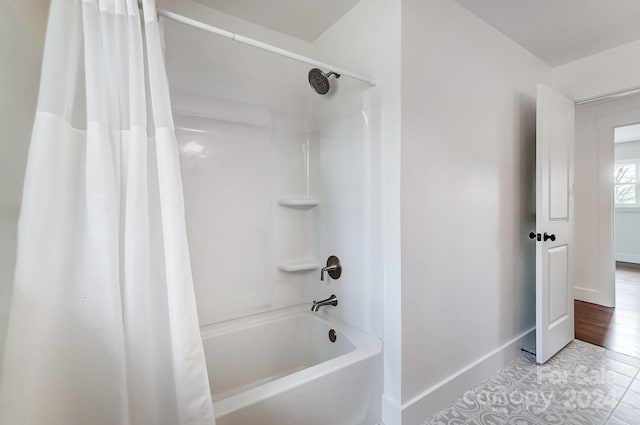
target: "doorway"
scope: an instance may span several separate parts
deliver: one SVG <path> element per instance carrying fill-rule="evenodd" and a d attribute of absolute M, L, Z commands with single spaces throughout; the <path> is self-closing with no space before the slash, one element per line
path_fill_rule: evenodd
<path fill-rule="evenodd" d="M 614 211 L 613 215 L 614 227 L 615 289 L 616 307 L 607 337 L 609 345 L 618 347 L 617 351 L 627 352 L 640 358 L 640 123 L 614 128 L 614 155 L 613 192 Z"/>
<path fill-rule="evenodd" d="M 576 300 L 575 304 L 576 338 L 599 345 L 620 353 L 640 358 L 640 124 L 613 126 L 613 140 L 609 137 L 609 145 L 613 147 L 608 161 L 612 176 L 610 181 L 612 237 L 610 260 L 614 269 L 611 282 L 601 282 L 610 286 L 610 292 L 614 297 L 614 307 Z"/>

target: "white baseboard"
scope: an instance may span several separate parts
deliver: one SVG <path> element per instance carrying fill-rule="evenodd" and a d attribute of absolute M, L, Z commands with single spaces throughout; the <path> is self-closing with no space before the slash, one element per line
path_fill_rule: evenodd
<path fill-rule="evenodd" d="M 613 307 L 600 291 L 595 290 L 586 288 L 578 287 L 574 287 L 574 299 L 586 302 L 605 306 L 609 307 Z"/>
<path fill-rule="evenodd" d="M 419 425 L 460 396 L 465 392 L 483 381 L 521 355 L 521 348 L 527 345 L 535 331 L 535 327 L 525 332 L 443 380 L 402 405 L 402 425 Z"/>
<path fill-rule="evenodd" d="M 402 425 L 402 410 L 400 405 L 396 402 L 392 400 L 385 395 L 383 395 L 382 400 L 382 416 L 383 424 L 388 425 Z"/>
<path fill-rule="evenodd" d="M 615 255 L 616 261 L 631 263 L 640 264 L 640 255 L 631 254 L 623 253 L 616 253 Z"/>

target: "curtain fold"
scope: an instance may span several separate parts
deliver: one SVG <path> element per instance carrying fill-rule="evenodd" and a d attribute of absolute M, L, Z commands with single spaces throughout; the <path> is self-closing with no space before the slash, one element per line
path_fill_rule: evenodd
<path fill-rule="evenodd" d="M 0 389 L 0 425 L 204 425 L 215 424 L 197 315 L 186 234 L 181 176 L 160 33 L 154 0 L 144 0 L 142 17 L 136 0 L 52 0 L 43 65 L 39 100 L 30 147 L 18 233 L 18 248 L 13 297 Z M 153 125 L 148 127 L 147 118 L 152 117 Z"/>

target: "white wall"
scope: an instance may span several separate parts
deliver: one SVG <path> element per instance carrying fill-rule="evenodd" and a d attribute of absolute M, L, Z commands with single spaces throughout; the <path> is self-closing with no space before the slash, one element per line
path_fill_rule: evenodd
<path fill-rule="evenodd" d="M 21 202 L 22 185 L 30 136 L 36 106 L 49 0 L 9 0 L 0 2 L 0 53 L 3 59 L 0 68 L 0 129 L 1 133 L 0 144 L 0 205 L 17 205 Z"/>
<path fill-rule="evenodd" d="M 634 142 L 617 143 L 614 147 L 614 154 L 615 160 L 623 160 L 636 159 L 640 158 L 640 141 L 632 141 Z"/>
<path fill-rule="evenodd" d="M 640 264 L 640 211 L 636 210 L 631 211 L 625 210 L 617 210 L 614 215 L 615 225 L 614 223 L 615 233 L 615 260 L 624 262 Z"/>
<path fill-rule="evenodd" d="M 16 235 L 18 215 L 28 148 L 36 105 L 48 6 L 48 0 L 10 0 L 0 2 L 0 55 L 3 59 L 0 65 L 0 141 L 0 363 L 4 347 L 4 342 L 15 263 Z"/>
<path fill-rule="evenodd" d="M 614 231 L 615 255 L 616 261 L 620 261 L 640 264 L 640 210 L 634 209 L 617 209 L 614 214 Z M 636 160 L 640 159 L 640 141 L 633 141 L 635 142 L 619 143 L 615 144 L 614 151 L 615 160 Z"/>
<path fill-rule="evenodd" d="M 558 89 L 574 100 L 581 100 L 634 87 L 640 87 L 640 41 L 635 41 L 630 43 L 593 55 L 556 67 L 553 71 L 553 85 Z"/>
<path fill-rule="evenodd" d="M 3 206 L 0 210 L 0 364 L 2 361 L 8 321 L 9 311 L 16 257 L 16 246 L 17 226 L 19 210 L 19 206 L 11 207 Z"/>
<path fill-rule="evenodd" d="M 614 306 L 613 279 L 613 251 L 612 188 L 612 174 L 614 148 L 613 137 L 613 129 L 607 126 L 607 122 L 612 123 L 621 120 L 618 124 L 632 124 L 640 121 L 640 94 L 624 98 L 579 106 L 576 109 L 575 180 L 575 258 L 575 289 L 574 294 L 576 299 L 608 306 Z"/>
<path fill-rule="evenodd" d="M 404 0 L 402 6 L 402 393 L 405 424 L 416 423 L 489 373 L 494 372 L 506 358 L 498 358 L 521 342 L 519 338 L 535 326 L 535 246 L 526 237 L 535 224 L 535 100 L 537 82 L 551 82 L 551 68 L 452 0 Z M 465 373 L 483 367 L 481 372 L 464 381 Z M 499 359 L 489 365 L 484 360 Z"/>
<path fill-rule="evenodd" d="M 374 156 L 379 155 L 382 167 L 381 194 L 382 211 L 371 210 L 372 217 L 381 216 L 381 221 L 371 223 L 382 228 L 381 240 L 373 240 L 374 244 L 382 246 L 369 272 L 369 280 L 364 284 L 373 290 L 368 303 L 375 309 L 384 308 L 383 334 L 384 364 L 384 385 L 383 418 L 388 425 L 398 423 L 399 419 L 401 399 L 401 336 L 400 305 L 401 287 L 400 264 L 400 138 L 401 134 L 400 115 L 400 103 L 401 2 L 392 0 L 362 0 L 313 43 L 314 55 L 323 60 L 375 78 L 380 84 L 382 91 L 382 139 L 379 151 L 370 153 Z M 375 287 L 382 283 L 382 293 Z M 376 315 L 373 310 L 368 316 Z M 382 300 L 374 298 L 382 296 Z"/>

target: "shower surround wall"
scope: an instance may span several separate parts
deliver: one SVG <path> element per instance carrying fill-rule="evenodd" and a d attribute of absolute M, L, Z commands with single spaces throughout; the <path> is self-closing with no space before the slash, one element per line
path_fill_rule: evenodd
<path fill-rule="evenodd" d="M 228 113 L 223 117 L 177 114 L 179 147 L 181 154 L 189 239 L 201 326 L 268 310 L 311 301 L 307 273 L 285 273 L 277 267 L 287 262 L 314 258 L 309 238 L 315 212 L 282 207 L 277 203 L 280 198 L 307 198 L 308 176 L 308 137 L 303 128 L 296 128 L 297 120 L 267 109 L 247 105 L 236 109 L 242 113 L 234 117 Z M 220 110 L 233 110 L 227 102 L 219 102 Z M 214 110 L 213 105 L 204 110 Z"/>
<path fill-rule="evenodd" d="M 201 328 L 206 333 L 218 328 L 225 322 L 301 305 L 308 311 L 312 301 L 336 295 L 340 303 L 335 307 L 323 307 L 316 315 L 336 323 L 342 322 L 375 338 L 382 338 L 381 202 L 381 90 L 344 77 L 331 80 L 332 90 L 328 96 L 318 96 L 307 83 L 307 73 L 311 67 L 173 22 L 165 21 L 166 56 L 181 159 L 190 250 Z M 351 415 L 364 424 L 379 422 L 382 391 L 382 363 L 380 353 L 352 367 L 369 369 L 357 390 L 367 401 L 353 404 Z M 288 48 L 282 34 L 269 37 L 270 31 L 244 23 L 192 2 L 173 3 L 170 9 L 230 30 Z M 330 254 L 340 257 L 344 269 L 340 279 L 320 281 L 320 268 Z M 312 205 L 285 205 L 307 199 Z M 289 40 L 291 48 L 301 51 L 296 42 Z M 311 45 L 301 52 L 313 56 Z M 260 412 L 261 403 L 248 412 Z"/>
<path fill-rule="evenodd" d="M 170 21 L 165 21 L 166 54 L 182 165 L 188 232 L 199 314 L 203 332 L 226 321 L 298 305 L 337 295 L 338 307 L 323 307 L 317 314 L 323 318 L 336 319 L 378 338 L 382 336 L 381 192 L 381 90 L 347 78 L 331 79 L 332 90 L 328 96 L 318 96 L 307 83 L 308 66 Z M 237 19 L 194 2 L 180 1 L 166 5 L 170 10 L 313 57 L 313 46 Z M 344 265 L 341 279 L 320 282 L 320 270 L 329 255 L 337 255 Z M 367 417 L 375 422 L 380 419 L 382 364 L 372 378 L 376 383 Z M 301 200 L 319 201 L 315 206 L 280 205 Z"/>
<path fill-rule="evenodd" d="M 221 134 L 215 139 L 202 132 L 199 137 L 224 148 L 227 155 L 250 142 L 239 134 L 261 136 L 263 145 L 245 159 L 236 151 L 223 165 L 232 169 L 252 161 L 264 177 L 248 191 L 243 189 L 239 180 L 220 181 L 196 178 L 214 171 L 197 171 L 197 159 L 183 156 L 188 213 L 200 218 L 188 218 L 192 258 L 203 330 L 220 325 L 218 321 L 256 314 L 298 303 L 306 303 L 336 294 L 339 300 L 338 307 L 326 307 L 316 314 L 322 317 L 337 318 L 380 339 L 385 334 L 384 355 L 371 378 L 375 382 L 367 414 L 370 424 L 380 420 L 383 384 L 388 404 L 400 404 L 400 321 L 391 319 L 383 324 L 383 314 L 396 319 L 400 313 L 399 215 L 400 183 L 400 3 L 393 0 L 363 0 L 311 44 L 286 36 L 188 0 L 159 1 L 159 6 L 195 19 L 378 79 L 379 86 L 373 89 L 344 77 L 332 80 L 334 95 L 321 98 L 307 85 L 306 74 L 311 67 L 166 21 L 167 57 L 175 111 L 188 112 L 177 119 L 179 126 L 189 127 L 179 120 L 203 114 L 227 122 L 219 127 L 235 133 L 235 143 Z M 339 255 L 344 267 L 342 278 L 321 285 L 318 270 L 302 273 L 284 273 L 278 269 L 279 262 L 311 255 L 321 266 L 329 255 Z M 279 207 L 279 198 L 307 194 L 318 198 L 320 204 L 308 211 Z M 235 271 L 227 262 L 220 268 L 212 266 L 225 252 L 225 244 L 238 253 Z M 242 216 L 246 225 L 238 230 L 236 239 L 228 232 L 224 238 L 212 232 L 215 227 L 227 230 Z M 260 221 L 269 234 L 246 232 L 250 216 Z M 204 212 L 217 206 L 233 219 L 230 224 L 212 222 L 223 218 Z M 228 205 L 213 197 L 216 187 L 224 188 Z M 182 143 L 189 143 L 185 132 L 178 130 Z M 245 200 L 243 207 L 229 200 L 235 192 L 235 200 Z M 254 157 L 261 148 L 264 162 Z M 190 212 L 190 200 L 198 211 Z M 299 184 L 309 185 L 306 193 Z M 270 213 L 270 226 L 264 221 Z M 383 194 L 382 167 L 385 174 Z M 250 274 L 254 267 L 262 271 Z M 200 117 L 203 126 L 208 118 Z"/>

